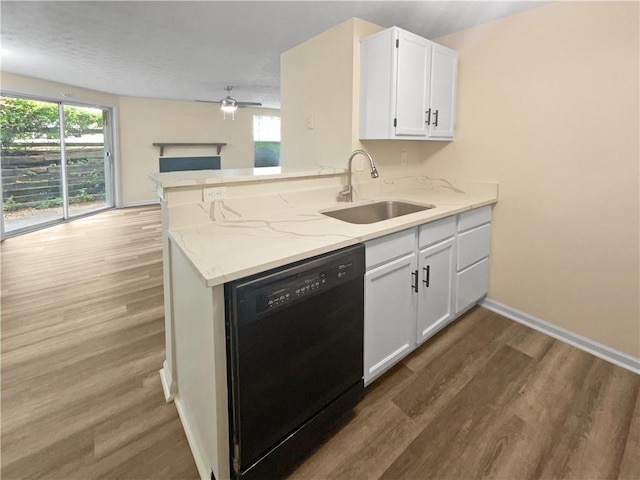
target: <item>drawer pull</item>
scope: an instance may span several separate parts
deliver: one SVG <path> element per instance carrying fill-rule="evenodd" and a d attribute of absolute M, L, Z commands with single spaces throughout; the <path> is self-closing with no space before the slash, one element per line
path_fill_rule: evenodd
<path fill-rule="evenodd" d="M 412 272 L 412 289 L 416 292 L 418 292 L 418 270 L 414 270 L 416 271 Z"/>
<path fill-rule="evenodd" d="M 423 281 L 423 282 L 427 288 L 429 288 L 430 278 L 430 265 L 423 267 L 424 276 Z"/>

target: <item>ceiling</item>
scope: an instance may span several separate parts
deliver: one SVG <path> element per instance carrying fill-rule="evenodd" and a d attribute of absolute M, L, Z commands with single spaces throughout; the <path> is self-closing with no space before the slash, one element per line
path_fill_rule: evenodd
<path fill-rule="evenodd" d="M 269 107 L 279 108 L 279 66 L 280 54 L 331 27 L 352 17 L 358 17 L 386 27 L 395 25 L 428 38 L 435 38 L 547 3 L 538 1 L 162 1 L 13 1 L 1 0 L 0 5 L 1 67 L 4 71 L 119 95 L 182 100 L 218 100 L 225 96 L 224 85 L 234 85 L 233 97 L 242 101 L 258 101 Z"/>

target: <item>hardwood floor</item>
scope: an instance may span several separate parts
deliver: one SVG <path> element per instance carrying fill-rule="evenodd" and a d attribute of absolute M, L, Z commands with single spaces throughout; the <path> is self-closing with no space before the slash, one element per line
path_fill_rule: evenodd
<path fill-rule="evenodd" d="M 164 336 L 160 210 L 158 206 L 111 211 L 4 241 L 1 246 L 2 381 L 1 412 L 1 475 L 3 479 L 39 479 L 146 478 L 197 479 L 198 475 L 174 405 L 165 403 L 158 373 L 164 359 Z"/>
<path fill-rule="evenodd" d="M 311 478 L 342 479 L 459 479 L 483 478 L 506 479 L 640 479 L 640 429 L 639 376 L 484 309 L 477 307 L 430 340 L 428 345 L 417 350 L 371 387 L 350 420 L 289 476 L 290 480 Z"/>
<path fill-rule="evenodd" d="M 195 479 L 198 475 L 173 403 L 165 404 L 158 374 L 164 357 L 163 306 L 159 208 L 155 206 L 112 211 L 5 241 L 1 246 L 1 337 L 1 478 L 6 479 Z M 482 478 L 511 479 L 640 479 L 640 377 L 484 309 L 477 307 L 433 338 L 370 387 L 350 418 L 290 475 L 289 479 L 459 479 Z"/>

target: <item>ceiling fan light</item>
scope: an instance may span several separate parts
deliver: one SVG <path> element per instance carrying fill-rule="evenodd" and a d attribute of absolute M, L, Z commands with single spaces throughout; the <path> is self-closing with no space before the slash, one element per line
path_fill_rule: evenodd
<path fill-rule="evenodd" d="M 221 108 L 222 111 L 226 113 L 233 113 L 237 110 L 238 106 L 237 101 L 229 97 L 225 97 L 227 98 L 222 99 L 220 104 Z"/>
<path fill-rule="evenodd" d="M 237 105 L 229 105 L 221 104 L 221 110 L 226 113 L 234 113 L 237 109 L 238 108 Z"/>

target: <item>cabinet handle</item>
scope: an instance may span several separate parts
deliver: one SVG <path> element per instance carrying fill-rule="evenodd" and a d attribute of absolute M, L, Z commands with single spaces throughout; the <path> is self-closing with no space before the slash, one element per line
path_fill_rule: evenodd
<path fill-rule="evenodd" d="M 423 271 L 425 275 L 424 274 L 423 282 L 427 288 L 429 288 L 430 278 L 430 265 L 426 266 L 428 267 L 423 267 Z"/>
<path fill-rule="evenodd" d="M 438 118 L 439 110 L 435 110 L 434 113 L 434 122 L 433 126 L 437 127 L 438 125 Z"/>
<path fill-rule="evenodd" d="M 431 108 L 430 108 L 425 112 L 427 115 L 426 125 L 430 125 L 431 121 Z"/>
<path fill-rule="evenodd" d="M 418 292 L 418 270 L 414 270 L 416 271 L 412 272 L 412 289 L 416 292 Z"/>

